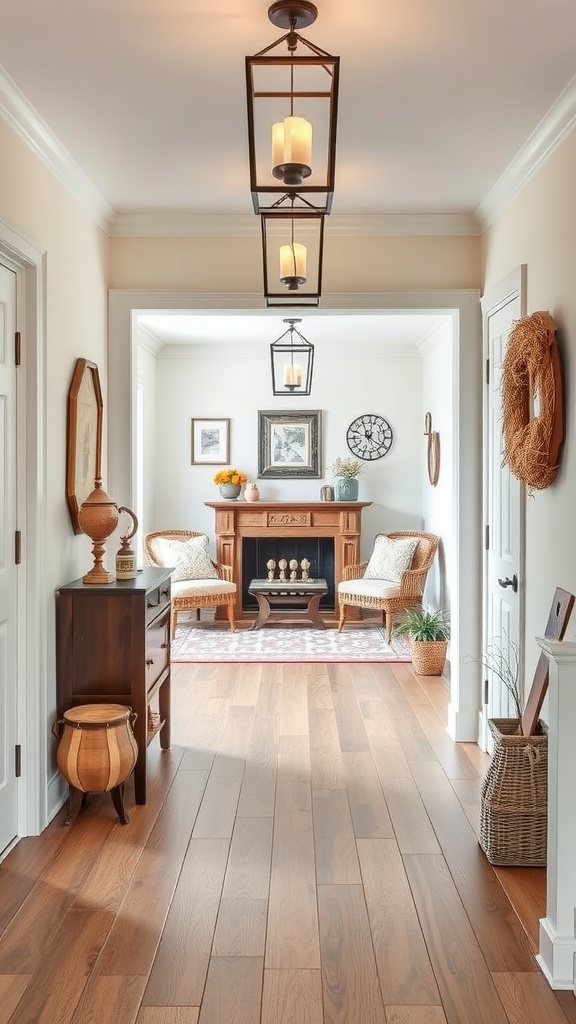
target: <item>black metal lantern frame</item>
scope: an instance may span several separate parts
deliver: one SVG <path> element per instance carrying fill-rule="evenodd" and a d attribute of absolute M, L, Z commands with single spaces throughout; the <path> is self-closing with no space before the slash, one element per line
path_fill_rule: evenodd
<path fill-rule="evenodd" d="M 273 394 L 277 396 L 284 395 L 310 395 L 311 391 L 314 357 L 314 346 L 294 326 L 302 321 L 297 318 L 285 318 L 282 323 L 288 324 L 286 331 L 274 342 L 270 346 Z"/>
<path fill-rule="evenodd" d="M 273 212 L 261 214 L 264 298 L 267 306 L 318 306 L 322 287 L 324 228 L 325 215 L 313 209 L 291 207 L 287 209 L 277 209 Z M 301 246 L 305 248 L 305 267 L 303 271 L 300 259 Z"/>
<path fill-rule="evenodd" d="M 312 24 L 317 15 L 316 6 L 303 0 L 280 0 L 269 8 L 268 15 L 274 25 L 289 28 L 287 33 L 253 56 L 246 57 L 247 104 L 250 175 L 250 186 L 255 214 L 270 212 L 286 191 L 296 197 L 306 197 L 317 211 L 330 213 L 334 188 L 339 68 L 340 58 L 332 55 L 302 37 L 296 30 Z M 273 126 L 281 129 L 287 118 L 303 119 L 311 128 L 312 134 L 310 163 L 298 152 L 284 161 L 281 157 L 274 163 Z M 298 45 L 306 49 L 306 55 L 296 56 Z M 285 43 L 288 52 L 275 53 Z"/>

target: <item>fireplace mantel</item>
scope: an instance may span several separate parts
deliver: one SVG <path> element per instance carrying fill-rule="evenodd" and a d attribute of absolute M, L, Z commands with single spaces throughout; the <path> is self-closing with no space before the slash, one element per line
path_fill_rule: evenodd
<path fill-rule="evenodd" d="M 232 565 L 238 593 L 235 609 L 235 617 L 238 621 L 245 617 L 242 607 L 243 551 L 242 538 L 291 537 L 330 537 L 334 538 L 335 572 L 336 583 L 340 581 L 345 567 L 360 562 L 361 517 L 363 509 L 373 503 L 360 501 L 346 502 L 323 502 L 263 501 L 254 502 L 232 501 L 205 502 L 206 506 L 215 509 L 216 561 Z"/>

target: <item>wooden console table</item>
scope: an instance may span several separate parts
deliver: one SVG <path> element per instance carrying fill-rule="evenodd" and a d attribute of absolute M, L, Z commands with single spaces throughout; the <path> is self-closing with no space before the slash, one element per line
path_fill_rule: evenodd
<path fill-rule="evenodd" d="M 215 509 L 216 561 L 233 566 L 233 578 L 237 585 L 237 597 L 234 613 L 237 620 L 250 617 L 242 609 L 243 557 L 243 538 L 250 538 L 331 537 L 334 541 L 335 585 L 342 579 L 344 567 L 360 562 L 361 517 L 363 509 L 373 503 L 360 501 L 344 502 L 293 502 L 271 501 L 246 502 L 237 500 L 205 502 L 206 506 Z"/>

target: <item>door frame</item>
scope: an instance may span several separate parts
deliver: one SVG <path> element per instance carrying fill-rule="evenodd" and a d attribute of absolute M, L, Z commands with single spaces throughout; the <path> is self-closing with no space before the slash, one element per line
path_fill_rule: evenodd
<path fill-rule="evenodd" d="M 47 616 L 45 548 L 46 522 L 46 252 L 0 219 L 0 259 L 17 274 L 16 329 L 20 331 L 22 339 L 21 365 L 17 373 L 17 396 L 16 427 L 19 452 L 25 454 L 17 459 L 16 481 L 18 526 L 22 534 L 22 561 L 17 573 L 17 729 L 22 751 L 22 784 L 18 797 L 18 834 L 12 846 L 23 836 L 39 834 L 47 823 L 47 796 L 46 775 L 47 753 Z"/>
<path fill-rule="evenodd" d="M 490 317 L 514 299 L 519 299 L 520 315 L 525 317 L 527 309 L 527 265 L 521 264 L 483 296 L 481 302 L 482 316 L 483 360 L 486 367 L 489 356 L 488 324 Z M 520 517 L 519 528 L 520 534 L 519 541 L 520 563 L 517 570 L 520 583 L 518 623 L 519 651 L 523 652 L 525 631 L 525 607 L 523 597 L 525 574 L 525 497 L 521 493 Z M 484 529 L 488 527 L 489 505 L 490 450 L 488 442 L 489 421 L 488 410 L 489 395 L 488 390 L 488 383 L 485 376 L 483 403 L 483 515 Z M 487 632 L 488 604 L 490 597 L 488 562 L 488 550 L 484 542 L 482 566 L 482 636 L 484 644 Z M 479 742 L 482 749 L 487 750 L 491 748 L 491 737 L 488 729 L 485 694 L 483 693 L 479 719 Z M 522 660 L 519 668 L 522 678 Z"/>
<path fill-rule="evenodd" d="M 422 312 L 442 313 L 451 317 L 454 341 L 452 358 L 454 446 L 454 521 L 456 537 L 456 558 L 449 583 L 452 614 L 450 701 L 447 728 L 453 740 L 477 742 L 481 693 L 479 664 L 473 658 L 480 652 L 482 554 L 480 542 L 482 515 L 482 345 L 480 293 L 475 289 L 387 293 L 332 293 L 323 296 L 321 313 L 337 311 L 359 314 Z M 262 295 L 249 293 L 200 293 L 113 289 L 109 291 L 108 410 L 108 468 L 111 492 L 119 503 L 129 505 L 134 501 L 136 445 L 133 428 L 136 404 L 136 321 L 139 313 L 172 310 L 193 311 L 262 311 Z"/>

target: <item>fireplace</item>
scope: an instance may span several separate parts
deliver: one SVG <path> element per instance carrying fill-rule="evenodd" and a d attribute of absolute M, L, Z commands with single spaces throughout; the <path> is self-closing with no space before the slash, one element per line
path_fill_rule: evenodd
<path fill-rule="evenodd" d="M 236 620 L 253 618 L 254 612 L 247 589 L 252 578 L 262 578 L 266 575 L 265 566 L 268 558 L 307 558 L 311 563 L 310 575 L 318 574 L 327 579 L 330 589 L 322 607 L 328 618 L 335 618 L 335 590 L 345 567 L 360 561 L 361 513 L 372 502 L 269 502 L 218 501 L 204 503 L 215 511 L 216 556 L 218 561 L 233 566 L 233 577 L 238 589 L 235 613 Z M 265 559 L 257 546 L 255 555 L 250 545 L 246 548 L 246 539 L 271 542 L 271 554 Z M 350 617 L 357 613 L 350 609 Z M 310 550 L 303 545 L 311 544 Z"/>
<path fill-rule="evenodd" d="M 310 564 L 309 573 L 310 579 L 326 578 L 328 593 L 321 598 L 320 605 L 321 610 L 335 611 L 335 576 L 334 539 L 330 537 L 262 537 L 258 538 L 246 537 L 242 539 L 243 553 L 242 604 L 243 611 L 257 611 L 257 599 L 247 592 L 252 578 L 267 579 L 267 561 L 273 559 L 277 564 L 283 557 L 287 560 L 296 559 L 299 563 L 306 558 Z M 274 571 L 275 579 L 279 578 L 278 566 Z M 297 579 L 301 579 L 301 568 L 297 572 Z"/>

